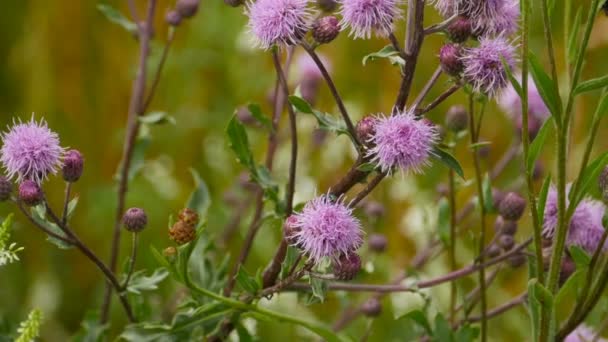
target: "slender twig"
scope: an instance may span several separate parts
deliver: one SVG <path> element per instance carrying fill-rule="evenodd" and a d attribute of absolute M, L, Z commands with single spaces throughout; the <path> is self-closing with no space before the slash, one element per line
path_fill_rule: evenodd
<path fill-rule="evenodd" d="M 136 78 L 133 83 L 133 88 L 128 112 L 127 127 L 120 168 L 116 210 L 110 258 L 110 269 L 113 273 L 117 267 L 121 233 L 121 219 L 125 206 L 126 195 L 128 188 L 128 176 L 136 139 L 140 126 L 138 118 L 142 114 L 143 104 L 145 94 L 146 78 L 146 63 L 150 50 L 150 42 L 152 35 L 153 22 L 156 5 L 156 0 L 149 0 L 146 19 L 145 23 L 141 23 L 138 19 L 134 1 L 130 0 L 129 4 L 132 14 L 138 24 L 138 33 L 140 45 L 140 50 L 138 70 Z M 112 288 L 108 283 L 105 292 L 100 317 L 100 322 L 103 323 L 107 322 L 111 302 L 110 299 Z"/>
<path fill-rule="evenodd" d="M 479 299 L 480 286 L 478 285 L 466 295 L 463 301 L 459 306 L 455 308 L 455 312 L 459 312 L 461 310 L 465 309 L 465 318 L 474 307 Z M 486 277 L 486 284 L 490 285 L 496 278 L 496 277 L 502 268 L 502 264 L 501 264 L 489 274 Z"/>
<path fill-rule="evenodd" d="M 132 243 L 131 254 L 129 263 L 127 273 L 126 279 L 121 287 L 126 290 L 128 286 L 132 276 L 135 266 L 137 252 L 138 238 L 138 233 L 134 232 L 133 234 L 132 232 Z"/>
<path fill-rule="evenodd" d="M 349 204 L 349 206 L 354 207 L 370 193 L 386 176 L 386 174 L 384 173 L 380 173 L 368 183 L 364 189 L 359 193 L 356 196 Z"/>
<path fill-rule="evenodd" d="M 404 52 L 401 48 L 398 40 L 394 34 L 394 32 L 391 32 L 388 37 L 395 50 L 399 53 L 399 54 L 404 60 L 406 57 Z"/>
<path fill-rule="evenodd" d="M 24 206 L 22 202 L 18 200 L 15 200 L 15 203 L 19 209 L 28 219 L 32 224 L 42 231 L 48 235 L 65 243 L 69 245 L 73 245 L 74 241 L 68 236 L 61 235 L 49 230 L 44 226 L 34 219 Z"/>
<path fill-rule="evenodd" d="M 67 223 L 68 217 L 68 212 L 71 194 L 71 192 L 72 182 L 66 182 L 65 192 L 64 203 L 62 214 L 62 223 L 65 225 Z"/>
<path fill-rule="evenodd" d="M 431 279 L 418 282 L 412 286 L 397 284 L 360 284 L 336 282 L 329 282 L 327 285 L 329 290 L 334 290 L 354 292 L 373 292 L 380 293 L 403 292 L 408 292 L 417 291 L 417 289 L 428 288 L 443 284 L 449 282 L 468 276 L 488 267 L 495 265 L 508 259 L 513 255 L 521 253 L 523 249 L 531 243 L 531 238 L 521 244 L 515 247 L 510 251 L 502 255 L 487 261 L 482 264 L 473 264 L 450 273 Z M 309 290 L 311 284 L 295 283 L 287 288 L 295 290 Z"/>
<path fill-rule="evenodd" d="M 454 15 L 450 17 L 444 21 L 440 23 L 432 25 L 424 29 L 424 35 L 428 35 L 444 31 L 446 29 L 459 17 L 459 14 L 454 14 Z"/>
<path fill-rule="evenodd" d="M 415 100 L 411 107 L 415 110 L 425 98 L 436 83 L 442 73 L 442 67 L 438 66 L 431 77 L 427 82 Z"/>
<path fill-rule="evenodd" d="M 447 99 L 462 87 L 463 86 L 459 83 L 455 83 L 449 88 L 441 94 L 425 107 L 416 111 L 416 115 L 421 115 L 426 113 L 436 108 L 436 107 Z"/>
<path fill-rule="evenodd" d="M 485 257 L 484 253 L 485 247 L 486 225 L 485 224 L 486 212 L 481 169 L 479 159 L 479 155 L 475 149 L 473 149 L 472 154 L 475 172 L 475 178 L 477 189 L 477 195 L 479 199 L 480 215 L 479 257 L 480 265 L 484 264 Z M 481 330 L 481 341 L 484 342 L 487 340 L 487 328 L 486 313 L 487 309 L 485 275 L 485 267 L 480 267 L 479 271 L 480 293 Z M 476 130 L 475 122 L 474 99 L 472 94 L 469 98 L 469 117 L 471 144 L 476 144 L 479 133 Z"/>
<path fill-rule="evenodd" d="M 154 97 L 156 89 L 157 89 L 165 63 L 167 59 L 170 48 L 175 38 L 176 29 L 170 26 L 168 37 L 162 52 L 161 58 L 157 67 L 152 84 L 150 88 L 147 96 L 142 108 L 142 112 L 146 111 Z"/>
<path fill-rule="evenodd" d="M 360 147 L 360 143 L 358 140 L 355 128 L 351 119 L 332 79 L 324 65 L 312 47 L 307 44 L 306 42 L 302 41 L 301 45 L 306 51 L 314 61 L 326 82 L 339 109 L 343 119 L 351 136 L 351 137 L 356 144 L 358 149 Z"/>
<path fill-rule="evenodd" d="M 488 311 L 486 315 L 485 319 L 493 318 L 506 312 L 513 308 L 517 307 L 522 304 L 524 304 L 527 299 L 527 292 L 522 294 L 510 301 Z M 483 317 L 477 316 L 472 316 L 467 319 L 467 322 L 472 323 L 480 321 L 484 318 Z"/>

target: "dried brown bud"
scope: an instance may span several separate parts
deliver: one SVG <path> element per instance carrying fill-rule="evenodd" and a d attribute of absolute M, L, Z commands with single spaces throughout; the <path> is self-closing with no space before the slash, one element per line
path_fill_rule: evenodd
<path fill-rule="evenodd" d="M 185 208 L 179 213 L 178 218 L 181 222 L 182 221 L 187 224 L 192 226 L 193 228 L 197 225 L 199 221 L 199 217 L 197 212 L 192 209 L 188 208 Z"/>
<path fill-rule="evenodd" d="M 196 238 L 196 231 L 194 227 L 180 220 L 176 222 L 169 230 L 169 234 L 171 239 L 177 243 L 178 245 L 182 245 L 188 243 L 192 241 Z"/>

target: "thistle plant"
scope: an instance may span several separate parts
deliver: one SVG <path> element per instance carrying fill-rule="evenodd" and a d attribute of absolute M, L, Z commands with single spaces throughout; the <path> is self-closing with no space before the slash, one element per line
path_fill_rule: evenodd
<path fill-rule="evenodd" d="M 175 40 L 193 22 L 213 23 L 205 14 L 213 5 L 195 0 L 173 0 L 164 11 L 156 0 L 128 0 L 128 16 L 104 4 L 99 10 L 134 36 L 139 52 L 126 115 L 122 152 L 115 177 L 114 214 L 86 224 L 106 229 L 103 241 L 89 241 L 74 215 L 84 211 L 78 204 L 78 190 L 92 197 L 96 192 L 81 185 L 92 157 L 64 144 L 68 139 L 40 111 L 26 120 L 17 116 L 1 133 L 0 201 L 17 213 L 18 230 L 34 229 L 59 249 L 71 249 L 98 272 L 97 312 L 87 314 L 74 338 L 79 341 L 122 340 L 131 341 L 309 340 L 490 341 L 502 338 L 506 320 L 531 323 L 517 330 L 523 339 L 539 341 L 603 341 L 607 324 L 603 309 L 608 278 L 606 207 L 608 200 L 608 154 L 595 146 L 604 114 L 608 109 L 608 77 L 593 77 L 585 68 L 593 29 L 607 4 L 600 0 L 578 3 L 571 0 L 406 0 L 287 0 L 225 1 L 224 8 L 240 16 L 242 33 L 235 56 L 217 54 L 205 61 L 235 57 L 252 63 L 231 90 L 255 102 L 260 86 L 269 86 L 264 102 L 231 103 L 235 114 L 201 120 L 225 124 L 225 147 L 205 139 L 205 156 L 213 167 L 203 173 L 190 168 L 195 187 L 181 204 L 166 209 L 168 217 L 144 206 L 148 194 L 133 181 L 142 174 L 156 186 L 167 178 L 146 155 L 150 141 L 160 141 L 156 149 L 168 149 L 153 127 L 169 122 L 186 126 L 161 110 L 155 99 L 164 70 Z M 347 91 L 342 62 L 356 59 L 359 70 L 346 70 L 353 81 L 362 73 L 372 73 L 381 87 L 378 101 L 369 103 L 357 95 L 373 90 L 366 84 L 355 84 L 361 93 Z M 12 213 L 0 225 L 0 267 L 18 261 L 29 241 L 11 242 Z M 18 341 L 32 341 L 46 334 L 39 310 L 33 310 L 18 331 Z M 239 173 L 222 198 L 220 186 L 205 180 L 231 177 L 230 169 Z M 543 33 L 542 46 L 531 44 L 532 27 Z M 386 45 L 378 51 L 361 54 L 360 46 Z M 170 181 L 159 194 L 179 190 Z M 520 290 L 516 293 L 497 288 L 504 283 Z M 504 134 L 510 146 L 503 151 L 500 144 Z M 57 194 L 55 182 L 63 183 L 65 192 Z M 110 310 L 114 299 L 120 303 L 120 310 Z M 102 247 L 110 251 L 107 259 L 100 256 Z M 212 34 L 224 35 L 227 25 Z M 148 241 L 160 236 L 162 245 Z M 436 71 L 424 73 L 429 64 Z"/>

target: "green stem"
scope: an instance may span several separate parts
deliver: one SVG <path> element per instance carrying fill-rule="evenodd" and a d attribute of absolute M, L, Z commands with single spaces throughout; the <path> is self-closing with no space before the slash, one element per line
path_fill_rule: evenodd
<path fill-rule="evenodd" d="M 456 252 L 455 254 L 456 246 L 456 206 L 454 172 L 451 168 L 449 171 L 449 185 L 450 219 L 450 238 L 449 251 L 450 269 L 452 272 L 456 270 L 457 267 L 456 262 Z M 453 323 L 455 319 L 456 312 L 456 308 L 457 292 L 456 282 L 451 282 L 450 313 L 451 322 Z"/>
<path fill-rule="evenodd" d="M 483 266 L 479 268 L 480 296 L 480 302 L 481 341 L 483 342 L 487 340 L 487 310 L 485 274 L 485 267 L 483 267 L 485 259 L 485 240 L 486 230 L 485 221 L 486 211 L 483 191 L 482 176 L 479 158 L 476 148 L 472 151 L 475 170 L 475 175 L 480 208 L 481 212 L 480 223 L 479 252 L 479 263 Z M 476 144 L 478 141 L 479 132 L 476 131 L 473 94 L 469 96 L 469 110 L 470 119 L 469 121 L 470 127 L 471 145 Z M 481 125 L 479 122 L 478 126 L 480 129 Z M 482 118 L 480 114 L 480 119 Z"/>

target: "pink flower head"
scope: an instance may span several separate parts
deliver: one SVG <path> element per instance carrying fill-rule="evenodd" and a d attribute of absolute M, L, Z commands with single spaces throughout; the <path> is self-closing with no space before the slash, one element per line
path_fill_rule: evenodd
<path fill-rule="evenodd" d="M 350 27 L 351 31 L 350 33 L 355 39 L 360 38 L 367 39 L 371 38 L 373 30 L 378 37 L 387 37 L 393 30 L 393 23 L 401 17 L 402 12 L 399 7 L 401 0 L 341 0 L 341 10 L 342 20 L 340 24 L 342 28 Z"/>
<path fill-rule="evenodd" d="M 528 79 L 528 108 L 529 114 L 542 122 L 548 118 L 550 114 L 549 110 L 546 106 L 540 94 L 532 77 L 529 74 Z M 510 116 L 512 120 L 516 120 L 520 118 L 522 114 L 521 109 L 521 100 L 517 92 L 509 82 L 508 86 L 502 91 L 497 101 L 502 110 L 506 112 Z M 521 83 L 521 74 L 514 76 Z"/>
<path fill-rule="evenodd" d="M 0 160 L 4 167 L 9 178 L 16 178 L 18 182 L 25 180 L 32 180 L 39 184 L 50 174 L 55 174 L 62 166 L 62 156 L 65 150 L 60 145 L 59 138 L 57 134 L 49 129 L 46 122 L 42 118 L 39 122 L 35 122 L 33 115 L 29 122 L 14 122 L 12 127 L 8 131 L 1 134 L 3 145 L 0 151 Z"/>
<path fill-rule="evenodd" d="M 435 8 L 446 18 L 458 13 L 470 19 L 474 32 L 481 36 L 490 35 L 510 35 L 517 32 L 520 13 L 519 6 L 519 1 L 515 0 L 435 0 Z"/>
<path fill-rule="evenodd" d="M 515 47 L 502 37 L 498 37 L 493 39 L 487 38 L 481 38 L 479 46 L 466 49 L 462 57 L 464 65 L 464 79 L 472 86 L 474 91 L 493 97 L 508 84 L 507 72 L 504 67 L 502 61 L 503 59 L 512 70 L 515 64 Z"/>
<path fill-rule="evenodd" d="M 564 342 L 588 342 L 592 341 L 603 342 L 607 342 L 608 340 L 601 338 L 594 340 L 596 332 L 587 326 L 583 324 L 581 324 L 567 336 L 564 340 Z"/>
<path fill-rule="evenodd" d="M 326 194 L 313 199 L 306 204 L 301 212 L 295 214 L 289 219 L 289 223 L 294 232 L 291 236 L 294 245 L 300 248 L 313 260 L 317 262 L 326 257 L 336 261 L 340 255 L 352 253 L 363 244 L 361 225 L 358 219 L 353 216 L 352 209 L 345 205 L 342 198 L 334 201 Z"/>
<path fill-rule="evenodd" d="M 310 28 L 312 12 L 307 6 L 309 1 L 305 0 L 259 0 L 249 2 L 246 9 L 246 13 L 249 18 L 248 27 L 257 39 L 259 46 L 265 49 L 270 49 L 274 44 L 295 45 L 303 37 Z"/>
<path fill-rule="evenodd" d="M 411 112 L 406 111 L 392 116 L 380 116 L 376 117 L 375 130 L 370 142 L 373 147 L 369 149 L 368 154 L 371 157 L 373 162 L 377 163 L 383 172 L 390 173 L 394 167 L 406 172 L 411 171 L 419 173 L 423 167 L 429 164 L 428 160 L 432 153 L 433 145 L 438 141 L 438 133 L 436 127 L 425 120 L 421 120 Z"/>
<path fill-rule="evenodd" d="M 570 221 L 566 243 L 567 246 L 577 245 L 587 251 L 591 255 L 597 248 L 604 229 L 602 223 L 605 210 L 605 206 L 600 202 L 589 199 L 583 199 L 578 205 L 574 212 Z M 553 238 L 558 225 L 558 214 L 557 191 L 555 187 L 551 187 L 548 194 L 544 213 L 543 236 L 548 239 Z M 568 204 L 568 200 L 566 200 L 566 207 Z M 569 194 L 570 187 L 567 191 Z"/>

